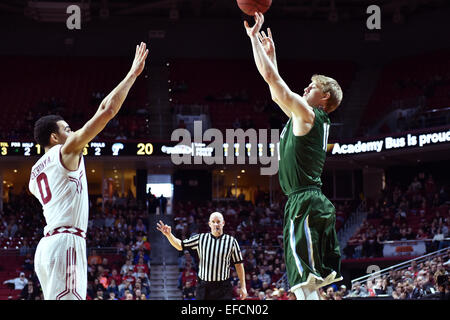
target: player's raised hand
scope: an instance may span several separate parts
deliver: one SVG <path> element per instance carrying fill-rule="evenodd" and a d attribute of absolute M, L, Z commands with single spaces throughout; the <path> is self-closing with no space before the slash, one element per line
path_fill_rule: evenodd
<path fill-rule="evenodd" d="M 245 19 L 244 23 L 245 29 L 246 27 L 247 35 L 250 37 L 254 37 L 258 35 L 264 21 L 264 17 L 262 13 L 258 12 L 255 12 L 255 17 L 254 15 L 255 21 L 255 23 L 253 27 L 250 27 L 247 21 Z"/>
<path fill-rule="evenodd" d="M 146 44 L 143 42 L 141 42 L 140 45 L 137 45 L 134 59 L 130 72 L 131 73 L 137 77 L 141 74 L 143 70 L 145 65 L 145 61 L 148 54 L 148 49 L 146 49 Z"/>
<path fill-rule="evenodd" d="M 157 230 L 161 231 L 165 236 L 169 236 L 171 233 L 171 227 L 168 225 L 164 224 L 164 222 L 160 220 L 159 221 L 157 224 Z"/>
<path fill-rule="evenodd" d="M 263 46 L 264 49 L 269 58 L 273 59 L 275 56 L 275 46 L 270 28 L 267 29 L 267 34 L 263 31 L 262 30 L 259 34 L 258 32 L 258 37 Z"/>

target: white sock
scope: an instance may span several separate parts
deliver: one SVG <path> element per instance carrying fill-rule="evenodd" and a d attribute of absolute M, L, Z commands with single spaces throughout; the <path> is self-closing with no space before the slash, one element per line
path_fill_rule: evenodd
<path fill-rule="evenodd" d="M 313 291 L 307 296 L 306 300 L 320 300 L 319 296 L 317 291 L 315 291 L 317 290 Z"/>
<path fill-rule="evenodd" d="M 318 295 L 317 290 L 311 290 L 305 287 L 303 290 L 305 298 L 305 300 L 319 300 L 319 296 Z"/>
<path fill-rule="evenodd" d="M 295 297 L 296 295 L 297 300 L 306 300 L 306 298 L 302 288 L 300 287 L 295 290 L 294 291 Z"/>

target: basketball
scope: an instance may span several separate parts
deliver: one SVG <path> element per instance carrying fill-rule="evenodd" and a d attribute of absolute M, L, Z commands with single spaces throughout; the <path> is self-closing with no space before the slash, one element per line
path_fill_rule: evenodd
<path fill-rule="evenodd" d="M 246 14 L 250 16 L 254 16 L 256 11 L 260 12 L 264 14 L 270 7 L 272 3 L 272 0 L 237 0 L 237 3 L 240 9 Z"/>

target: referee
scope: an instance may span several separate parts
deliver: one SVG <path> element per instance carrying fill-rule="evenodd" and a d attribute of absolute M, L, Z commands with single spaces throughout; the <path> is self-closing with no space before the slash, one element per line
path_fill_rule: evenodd
<path fill-rule="evenodd" d="M 247 293 L 245 279 L 245 274 L 242 255 L 237 240 L 233 237 L 223 233 L 223 229 L 225 222 L 222 214 L 218 212 L 213 212 L 210 216 L 208 224 L 211 229 L 211 233 L 205 233 L 197 234 L 189 238 L 182 241 L 174 236 L 171 231 L 171 227 L 165 224 L 160 220 L 157 224 L 157 229 L 165 235 L 173 247 L 180 251 L 187 249 L 197 250 L 199 258 L 199 268 L 198 277 L 200 281 L 197 289 L 196 300 L 232 300 L 232 285 L 230 279 L 230 263 L 234 263 L 240 282 L 240 296 L 243 301 L 247 297 Z"/>

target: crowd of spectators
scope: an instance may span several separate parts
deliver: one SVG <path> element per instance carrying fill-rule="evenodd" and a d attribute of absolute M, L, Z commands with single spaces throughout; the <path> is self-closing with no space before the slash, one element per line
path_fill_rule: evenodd
<path fill-rule="evenodd" d="M 88 277 L 87 300 L 145 300 L 149 299 L 150 293 L 150 245 L 145 236 L 138 234 L 136 242 L 133 246 L 126 246 L 127 250 L 121 253 L 119 257 L 115 256 L 115 262 L 110 262 L 106 257 L 102 257 L 94 248 L 91 252 L 88 258 Z"/>
<path fill-rule="evenodd" d="M 450 217 L 450 208 L 448 204 L 449 198 L 446 185 L 437 186 L 432 175 L 421 173 L 416 176 L 407 185 L 393 185 L 386 188 L 379 200 L 367 205 L 368 214 L 354 235 L 350 238 L 344 251 L 346 258 L 366 258 L 383 257 L 383 245 L 384 241 L 413 240 L 425 240 L 427 253 L 444 248 L 450 244 L 445 239 L 449 237 Z"/>
<path fill-rule="evenodd" d="M 344 298 L 385 297 L 383 298 L 404 300 L 413 299 L 435 299 L 450 300 L 450 286 L 448 280 L 450 272 L 450 249 L 447 249 L 445 254 L 420 262 L 413 260 L 407 267 L 396 270 L 391 270 L 386 274 L 378 276 L 372 276 L 362 283 L 358 281 L 353 283 L 352 288 Z"/>

